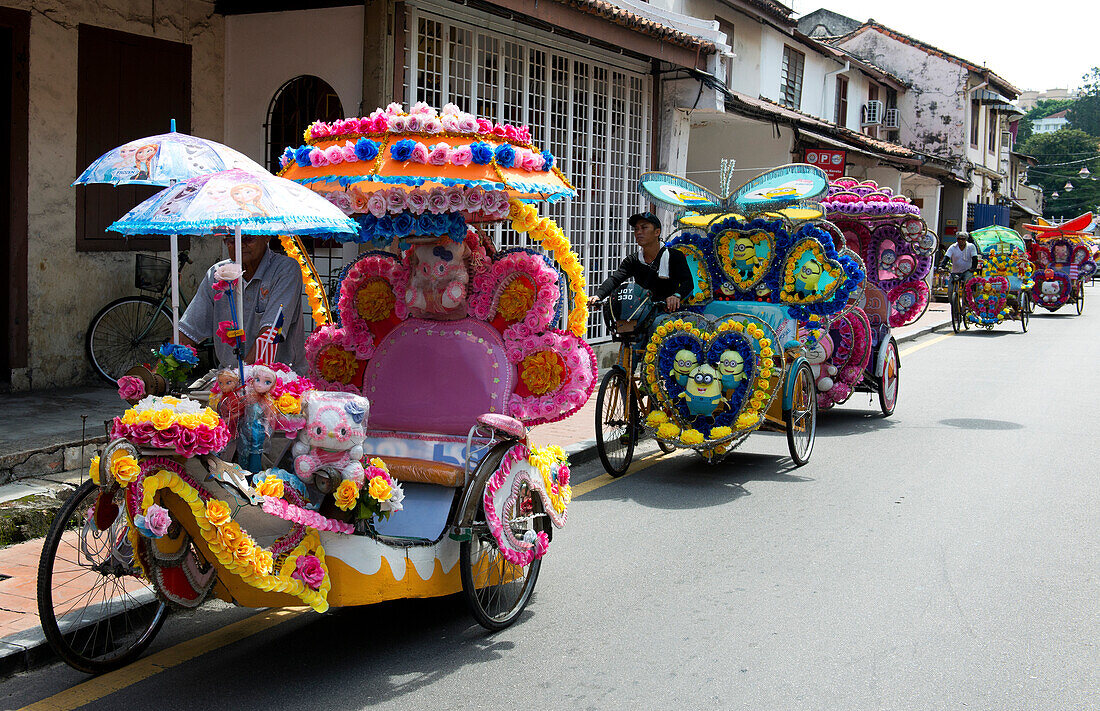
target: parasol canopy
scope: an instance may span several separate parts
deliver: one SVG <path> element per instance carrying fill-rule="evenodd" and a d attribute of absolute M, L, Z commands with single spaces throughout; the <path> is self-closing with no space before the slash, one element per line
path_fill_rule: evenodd
<path fill-rule="evenodd" d="M 220 228 L 232 228 L 242 233 L 265 235 L 287 234 L 354 233 L 358 226 L 332 204 L 311 191 L 293 182 L 272 176 L 268 173 L 258 174 L 238 169 L 233 169 L 196 177 L 175 185 L 147 199 L 110 226 L 110 230 L 126 234 L 175 234 L 204 235 Z"/>
<path fill-rule="evenodd" d="M 304 132 L 305 144 L 288 147 L 283 153 L 279 175 L 322 193 L 347 190 L 364 196 L 396 187 L 406 190 L 461 187 L 505 192 L 507 197 L 532 202 L 574 198 L 575 190 L 556 165 L 554 155 L 533 145 L 528 128 L 480 119 L 448 103 L 441 112 L 421 102 L 405 111 L 396 103 L 362 118 L 341 119 L 332 123 L 316 122 Z M 345 212 L 366 214 L 365 201 L 359 200 Z"/>
<path fill-rule="evenodd" d="M 173 119 L 173 130 L 168 133 L 137 139 L 115 148 L 96 159 L 74 182 L 73 186 L 97 183 L 166 186 L 202 175 L 235 168 L 259 174 L 269 174 L 264 168 L 236 150 L 219 143 L 175 131 Z"/>
<path fill-rule="evenodd" d="M 998 225 L 994 225 L 972 231 L 970 235 L 979 251 L 984 253 L 997 244 L 1007 244 L 1017 248 L 1026 253 L 1027 246 L 1017 231 Z"/>
<path fill-rule="evenodd" d="M 1034 233 L 1039 240 L 1047 240 L 1062 237 L 1091 237 L 1091 235 L 1081 233 L 1092 224 L 1093 214 L 1089 212 L 1067 221 L 1059 225 L 1053 225 L 1040 218 L 1037 224 L 1025 224 L 1024 228 Z"/>

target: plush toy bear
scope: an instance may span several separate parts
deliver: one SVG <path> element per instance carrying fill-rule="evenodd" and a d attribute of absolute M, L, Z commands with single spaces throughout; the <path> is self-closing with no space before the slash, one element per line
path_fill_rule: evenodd
<path fill-rule="evenodd" d="M 327 466 L 332 467 L 339 471 L 345 480 L 351 480 L 361 487 L 364 480 L 364 470 L 360 461 L 364 455 L 362 445 L 365 438 L 369 403 L 366 398 L 349 393 L 339 392 L 309 391 L 302 396 L 302 408 L 306 424 L 300 431 L 293 447 L 295 474 L 304 482 L 309 483 L 318 469 Z"/>
<path fill-rule="evenodd" d="M 407 260 L 409 271 L 409 279 L 405 297 L 410 312 L 414 317 L 449 320 L 464 318 L 467 312 L 467 288 L 469 277 L 466 261 L 468 249 L 464 243 L 455 243 L 448 240 L 415 245 L 409 250 Z"/>

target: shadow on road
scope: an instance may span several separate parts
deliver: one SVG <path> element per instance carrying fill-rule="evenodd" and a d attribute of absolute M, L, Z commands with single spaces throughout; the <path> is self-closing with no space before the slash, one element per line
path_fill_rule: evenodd
<path fill-rule="evenodd" d="M 971 418 L 953 418 L 949 419 L 940 420 L 939 424 L 966 430 L 983 430 L 998 431 L 1024 429 L 1024 425 L 1015 422 L 989 419 Z"/>
<path fill-rule="evenodd" d="M 858 434 L 881 431 L 897 426 L 897 421 L 892 418 L 883 417 L 877 406 L 877 400 L 872 404 L 873 410 L 853 409 L 843 406 L 819 412 L 817 427 L 817 437 L 841 437 Z M 857 393 L 854 397 L 861 395 Z"/>

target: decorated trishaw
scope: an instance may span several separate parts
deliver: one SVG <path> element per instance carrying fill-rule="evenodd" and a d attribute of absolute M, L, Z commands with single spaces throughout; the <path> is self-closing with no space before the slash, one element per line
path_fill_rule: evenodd
<path fill-rule="evenodd" d="M 982 260 L 979 273 L 967 280 L 957 291 L 951 302 L 952 325 L 955 332 L 973 326 L 990 329 L 1007 320 L 1020 322 L 1021 329 L 1026 333 L 1032 307 L 1030 293 L 1034 285 L 1032 280 L 1033 266 L 1027 256 L 1027 246 L 1018 233 L 1010 228 L 995 225 L 976 230 L 970 235 Z"/>
<path fill-rule="evenodd" d="M 900 356 L 891 329 L 914 323 L 927 309 L 930 297 L 929 277 L 932 270 L 936 238 L 921 218 L 920 209 L 908 199 L 872 181 L 845 177 L 832 182 L 823 203 L 839 249 L 846 247 L 860 257 L 866 266 L 866 281 L 852 308 L 834 321 L 827 333 L 809 355 L 817 381 L 819 407 L 825 409 L 846 402 L 855 391 L 877 394 L 883 416 L 890 416 L 896 407 L 900 374 Z"/>
<path fill-rule="evenodd" d="M 1087 213 L 1059 225 L 1052 225 L 1043 220 L 1023 226 L 1033 234 L 1028 249 L 1028 255 L 1034 266 L 1033 285 L 1030 298 L 1032 303 L 1053 312 L 1072 301 L 1078 315 L 1082 313 L 1085 300 L 1085 279 L 1091 279 L 1098 267 L 1093 257 L 1094 247 L 1089 234 L 1083 232 L 1092 222 L 1092 213 Z"/>
<path fill-rule="evenodd" d="M 633 394 L 633 349 L 623 348 L 624 360 L 605 376 L 597 402 L 597 441 L 609 473 L 621 475 L 629 464 L 636 432 L 652 437 L 665 449 L 682 448 L 694 450 L 710 463 L 720 460 L 758 429 L 786 432 L 791 457 L 799 467 L 809 461 L 816 433 L 817 406 L 813 373 L 804 351 L 846 307 L 865 277 L 859 261 L 836 250 L 833 239 L 820 220 L 824 210 L 814 201 L 826 193 L 828 182 L 823 172 L 809 165 L 788 165 L 763 174 L 724 198 L 679 176 L 660 173 L 643 174 L 639 188 L 646 197 L 676 212 L 679 232 L 667 243 L 686 254 L 695 289 L 680 312 L 662 315 L 644 330 L 613 301 L 608 310 L 612 332 L 635 334 L 641 375 L 637 394 Z M 607 404 L 626 401 L 627 408 Z M 636 405 L 644 396 L 646 408 Z M 623 436 L 615 426 L 629 430 Z"/>
<path fill-rule="evenodd" d="M 161 626 L 167 608 L 194 608 L 211 596 L 245 607 L 308 606 L 315 609 L 463 593 L 477 622 L 494 631 L 514 622 L 530 598 L 554 529 L 565 524 L 570 497 L 569 466 L 560 447 L 537 447 L 528 440 L 528 427 L 566 417 L 587 402 L 596 380 L 595 357 L 583 338 L 587 312 L 582 269 L 561 228 L 536 212 L 533 202 L 570 198 L 575 193 L 550 154 L 533 147 L 527 129 L 477 118 L 449 104 L 441 113 L 421 103 L 406 109 L 396 104 L 365 117 L 310 125 L 300 146 L 288 147 L 277 182 L 310 197 L 338 218 L 309 221 L 311 232 L 371 246 L 345 269 L 331 304 L 303 246 L 262 187 L 246 215 L 210 218 L 227 228 L 254 234 L 281 234 L 287 253 L 299 260 L 316 328 L 307 340 L 308 375 L 278 363 L 240 364 L 195 390 L 159 396 L 145 392 L 145 381 L 123 379 L 119 390 L 133 405 L 112 424 L 112 439 L 92 462 L 89 479 L 60 513 L 45 544 L 39 582 L 43 629 L 62 657 L 74 667 L 94 673 L 125 664 L 141 653 Z M 502 222 L 533 239 L 529 249 L 498 250 L 484 228 Z M 168 189 L 168 201 L 191 192 L 200 202 L 209 197 L 202 186 L 218 177 L 202 176 Z M 207 234 L 207 224 L 185 217 L 170 228 L 185 234 Z M 74 574 L 94 592 L 68 600 Z M 216 284 L 232 302 L 239 272 Z M 240 338 L 240 324 L 226 322 L 222 338 Z M 156 233 L 159 222 L 144 218 L 141 228 Z M 167 350 L 187 360 L 181 345 Z M 240 463 L 228 460 L 234 442 Z"/>

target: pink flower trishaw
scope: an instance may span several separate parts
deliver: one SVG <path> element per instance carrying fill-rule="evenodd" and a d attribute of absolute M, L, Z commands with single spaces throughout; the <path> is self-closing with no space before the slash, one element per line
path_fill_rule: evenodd
<path fill-rule="evenodd" d="M 222 459 L 227 442 L 243 440 L 249 410 L 230 412 L 233 378 L 207 402 L 209 384 L 174 397 L 127 391 L 132 406 L 112 422 L 112 438 L 91 464 L 90 477 L 59 513 L 44 547 L 39 579 L 43 629 L 60 656 L 75 668 L 97 673 L 136 659 L 157 633 L 169 608 L 194 608 L 211 596 L 245 607 L 307 606 L 316 609 L 463 593 L 477 622 L 494 631 L 515 622 L 529 600 L 554 529 L 565 524 L 570 496 L 568 464 L 560 447 L 534 447 L 527 427 L 564 418 L 585 404 L 595 384 L 595 358 L 582 338 L 588 314 L 581 266 L 561 230 L 549 218 L 540 218 L 532 203 L 572 197 L 574 191 L 549 154 L 533 147 L 527 129 L 478 119 L 449 104 L 441 113 L 420 103 L 406 110 L 395 104 L 364 117 L 311 125 L 302 146 L 287 148 L 280 177 L 355 220 L 353 241 L 374 246 L 345 268 L 331 305 L 300 241 L 283 235 L 285 250 L 302 264 L 305 290 L 318 326 L 307 339 L 309 374 L 296 374 L 278 363 L 243 370 L 250 406 L 266 413 L 269 437 L 257 472 Z M 498 250 L 484 227 L 501 222 L 533 239 L 529 249 Z M 273 223 L 279 206 L 256 202 Z"/>

